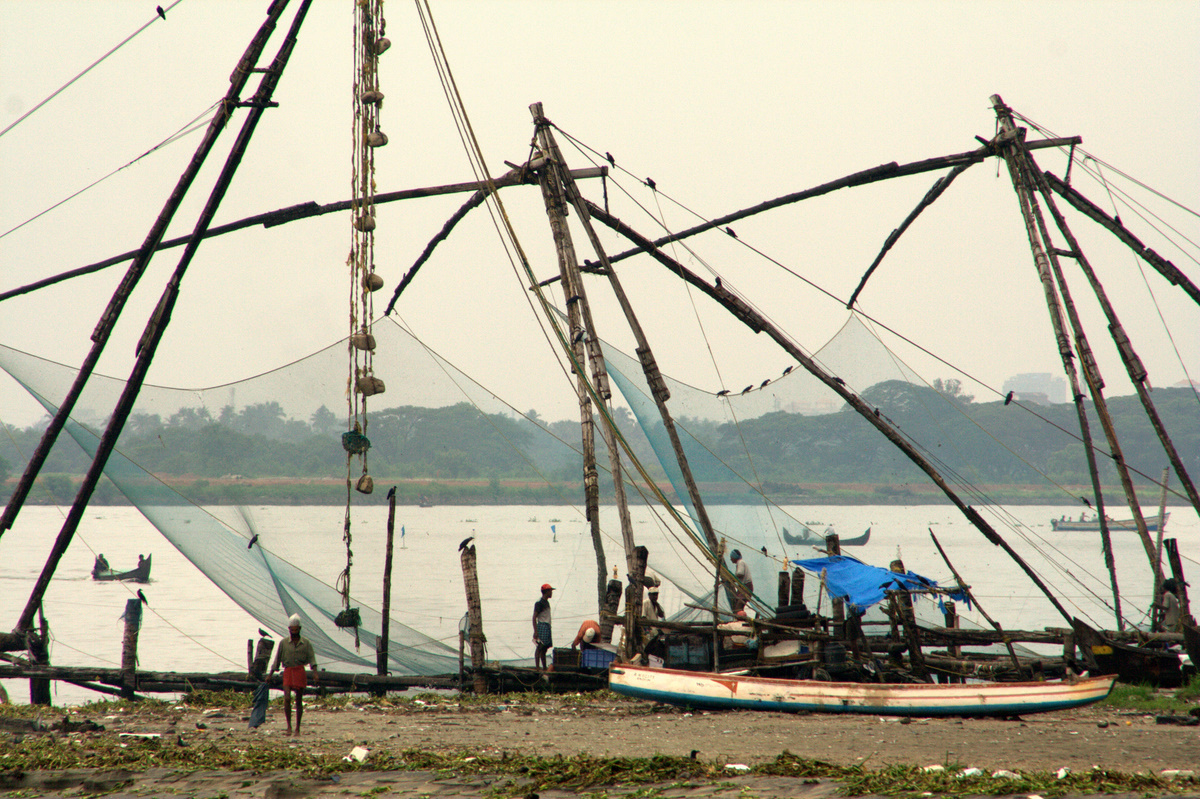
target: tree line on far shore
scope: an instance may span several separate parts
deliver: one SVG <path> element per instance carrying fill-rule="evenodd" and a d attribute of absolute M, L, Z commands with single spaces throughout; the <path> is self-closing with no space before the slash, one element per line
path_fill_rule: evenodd
<path fill-rule="evenodd" d="M 876 385 L 861 394 L 950 479 L 989 485 L 1088 484 L 1087 466 L 1073 404 L 1017 407 L 998 402 L 976 403 L 948 383 L 933 389 L 895 381 Z M 464 403 L 440 408 L 405 406 L 371 412 L 366 433 L 372 445 L 367 458 L 376 481 L 465 480 L 536 484 L 580 482 L 579 421 L 544 422 L 534 410 L 522 417 L 484 413 Z M 340 443 L 347 421 L 323 406 L 304 419 L 289 418 L 277 402 L 223 408 L 215 418 L 205 410 L 184 409 L 167 418 L 134 414 L 127 424 L 118 449 L 134 462 L 158 476 L 191 476 L 209 481 L 346 478 L 346 454 Z M 928 479 L 895 447 L 854 411 L 847 408 L 819 416 L 776 411 L 736 425 L 684 418 L 677 420 L 687 439 L 699 441 L 692 467 L 699 481 L 729 482 L 728 466 L 775 489 L 800 484 L 925 484 Z M 1136 396 L 1109 399 L 1126 462 L 1146 477 L 1158 479 L 1167 460 Z M 1200 403 L 1192 388 L 1155 389 L 1155 404 L 1190 474 L 1200 478 Z M 46 422 L 25 428 L 9 427 L 0 448 L 0 497 L 6 496 L 24 464 L 24 455 L 35 448 Z M 87 470 L 88 458 L 65 434 L 43 469 L 43 480 L 65 492 Z M 647 438 L 627 409 L 617 408 L 616 425 L 655 479 L 662 477 L 651 446 L 655 431 Z M 1103 483 L 1113 485 L 1117 478 L 1100 425 L 1088 407 Z M 95 501 L 120 501 L 113 486 L 103 483 Z M 602 450 L 598 457 L 602 470 L 608 459 Z"/>

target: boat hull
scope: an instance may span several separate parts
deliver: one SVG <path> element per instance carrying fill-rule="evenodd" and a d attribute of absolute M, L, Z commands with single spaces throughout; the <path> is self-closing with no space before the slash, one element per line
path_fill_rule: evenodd
<path fill-rule="evenodd" d="M 1057 531 L 1085 531 L 1098 532 L 1100 528 L 1099 521 L 1094 518 L 1081 520 L 1062 519 L 1051 520 L 1052 530 Z M 1108 520 L 1109 529 L 1115 531 L 1136 531 L 1137 527 L 1134 519 Z M 1145 517 L 1145 523 L 1148 532 L 1157 532 L 1159 528 L 1159 522 L 1157 517 Z M 1164 526 L 1169 519 L 1170 513 L 1165 513 L 1162 519 Z"/>
<path fill-rule="evenodd" d="M 1041 682 L 936 684 L 847 683 L 778 679 L 660 669 L 622 664 L 609 668 L 609 689 L 622 695 L 700 709 L 759 710 L 779 712 L 809 712 L 903 716 L 1010 716 L 1069 709 L 1098 701 L 1108 696 L 1115 680 L 1112 676 Z"/>
<path fill-rule="evenodd" d="M 124 572 L 117 572 L 111 569 L 103 570 L 93 569 L 92 579 L 98 581 L 130 581 L 144 583 L 149 583 L 152 556 L 146 558 L 138 568 Z"/>

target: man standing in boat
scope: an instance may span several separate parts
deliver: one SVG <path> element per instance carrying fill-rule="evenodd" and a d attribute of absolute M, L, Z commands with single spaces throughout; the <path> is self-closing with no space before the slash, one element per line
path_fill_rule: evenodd
<path fill-rule="evenodd" d="M 739 611 L 743 610 L 754 590 L 752 577 L 747 563 L 741 555 L 740 550 L 735 549 L 730 553 L 730 558 L 735 567 L 734 575 L 738 583 L 735 588 L 732 610 L 735 614 Z"/>
<path fill-rule="evenodd" d="M 554 589 L 549 583 L 541 585 L 541 598 L 535 603 L 532 620 L 533 626 L 533 640 L 535 644 L 535 668 L 547 670 L 546 652 L 552 647 L 552 633 L 550 600 Z"/>
<path fill-rule="evenodd" d="M 1161 620 L 1161 631 L 1166 632 L 1182 632 L 1180 603 L 1178 597 L 1178 585 L 1175 579 L 1169 578 L 1164 580 L 1161 587 L 1162 593 L 1159 601 L 1155 604 L 1155 608 L 1162 613 Z"/>
<path fill-rule="evenodd" d="M 301 622 L 299 614 L 294 614 L 288 619 L 289 638 L 280 642 L 270 673 L 274 674 L 282 664 L 284 669 L 282 684 L 284 695 L 284 705 L 287 724 L 287 735 L 293 735 L 291 698 L 294 690 L 296 696 L 296 717 L 295 734 L 299 735 L 303 709 L 303 699 L 306 685 L 305 665 L 310 665 L 314 684 L 317 679 L 317 668 L 314 650 L 309 640 L 300 636 Z"/>

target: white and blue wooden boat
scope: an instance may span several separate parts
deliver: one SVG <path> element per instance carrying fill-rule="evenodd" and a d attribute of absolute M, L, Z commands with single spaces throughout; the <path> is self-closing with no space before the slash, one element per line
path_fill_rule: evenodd
<path fill-rule="evenodd" d="M 1107 698 L 1115 676 L 1077 678 L 1063 681 L 954 683 L 948 684 L 851 683 L 767 678 L 753 676 L 683 671 L 615 663 L 609 670 L 609 688 L 617 694 L 699 709 L 758 710 L 781 712 L 816 712 L 928 717 L 937 716 L 1013 716 L 1075 708 Z"/>

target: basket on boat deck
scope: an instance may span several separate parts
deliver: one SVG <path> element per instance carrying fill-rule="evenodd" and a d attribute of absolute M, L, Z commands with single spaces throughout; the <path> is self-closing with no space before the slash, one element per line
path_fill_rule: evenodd
<path fill-rule="evenodd" d="M 553 653 L 553 662 L 556 668 L 564 668 L 579 667 L 580 663 L 580 652 L 572 648 L 554 648 Z"/>

